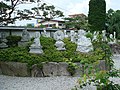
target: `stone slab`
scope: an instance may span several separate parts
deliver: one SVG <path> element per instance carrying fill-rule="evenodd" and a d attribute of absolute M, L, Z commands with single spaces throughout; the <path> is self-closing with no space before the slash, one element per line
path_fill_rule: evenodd
<path fill-rule="evenodd" d="M 29 76 L 30 74 L 26 63 L 12 62 L 0 62 L 0 63 L 2 74 L 13 76 Z"/>

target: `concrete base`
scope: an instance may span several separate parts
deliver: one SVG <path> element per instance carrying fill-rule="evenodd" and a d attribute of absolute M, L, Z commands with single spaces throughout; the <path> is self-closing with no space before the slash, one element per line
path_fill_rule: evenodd
<path fill-rule="evenodd" d="M 29 53 L 36 54 L 43 54 L 43 49 L 42 51 L 41 47 L 30 47 L 30 49 Z"/>

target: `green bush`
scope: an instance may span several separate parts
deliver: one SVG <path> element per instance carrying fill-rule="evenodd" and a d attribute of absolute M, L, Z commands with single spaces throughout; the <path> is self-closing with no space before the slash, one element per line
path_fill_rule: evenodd
<path fill-rule="evenodd" d="M 105 56 L 105 55 L 104 51 L 100 48 L 96 48 L 93 52 L 91 52 L 88 54 L 76 52 L 76 48 L 77 46 L 76 44 L 71 42 L 70 39 L 66 38 L 64 40 L 65 45 L 66 43 L 65 48 L 66 46 L 66 51 L 58 51 L 55 46 L 54 43 L 55 45 L 55 40 L 53 38 L 45 37 L 41 37 L 40 39 L 43 51 L 44 51 L 44 54 L 41 55 L 31 54 L 27 51 L 29 51 L 29 47 L 33 40 L 34 39 L 32 39 L 27 47 L 11 47 L 6 49 L 0 50 L 0 61 L 12 61 L 19 62 L 28 63 L 29 66 L 43 62 L 64 62 L 64 58 L 67 58 L 68 60 L 72 59 L 72 62 L 81 62 L 83 64 L 87 63 L 89 64 L 94 62 L 98 60 L 103 60 Z M 12 36 L 11 36 L 12 38 L 14 37 Z M 12 41 L 11 38 L 10 40 Z"/>
<path fill-rule="evenodd" d="M 49 61 L 56 62 L 62 62 L 63 61 L 63 57 L 62 52 L 58 51 L 55 46 L 54 43 L 55 45 L 55 40 L 52 38 L 46 37 L 42 37 L 40 38 L 41 44 L 43 47 L 44 48 L 42 48 L 44 52 L 44 56 L 47 62 L 48 61 L 51 62 Z"/>
<path fill-rule="evenodd" d="M 14 47 L 12 46 L 17 46 L 19 41 L 21 40 L 21 36 L 12 35 L 14 36 L 10 35 L 12 36 L 8 36 L 5 38 L 9 41 L 7 42 L 8 46 L 12 47 L 10 46 Z"/>
<path fill-rule="evenodd" d="M 4 49 L 0 51 L 0 61 L 10 61 L 17 62 L 28 63 L 29 68 L 30 67 L 34 64 L 36 64 L 40 63 L 44 61 L 44 57 L 43 56 L 39 56 L 34 54 L 29 54 L 26 48 L 22 47 L 13 47 L 5 49 Z"/>

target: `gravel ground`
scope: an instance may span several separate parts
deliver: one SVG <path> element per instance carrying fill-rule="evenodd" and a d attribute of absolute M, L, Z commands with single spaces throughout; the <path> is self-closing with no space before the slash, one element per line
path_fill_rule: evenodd
<path fill-rule="evenodd" d="M 0 90 L 71 90 L 71 88 L 73 88 L 76 84 L 77 86 L 77 81 L 79 77 L 67 77 L 63 76 L 57 77 L 48 77 L 42 78 L 38 77 L 40 78 L 34 77 L 16 77 L 8 76 L 0 75 Z"/>

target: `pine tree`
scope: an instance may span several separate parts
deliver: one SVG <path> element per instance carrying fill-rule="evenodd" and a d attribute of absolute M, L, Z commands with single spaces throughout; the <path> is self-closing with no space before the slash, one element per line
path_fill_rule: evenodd
<path fill-rule="evenodd" d="M 103 28 L 104 30 L 105 25 L 106 11 L 106 4 L 105 0 L 90 0 L 89 4 L 89 8 L 88 21 L 91 26 L 90 29 L 91 27 L 91 31 L 102 31 Z"/>

